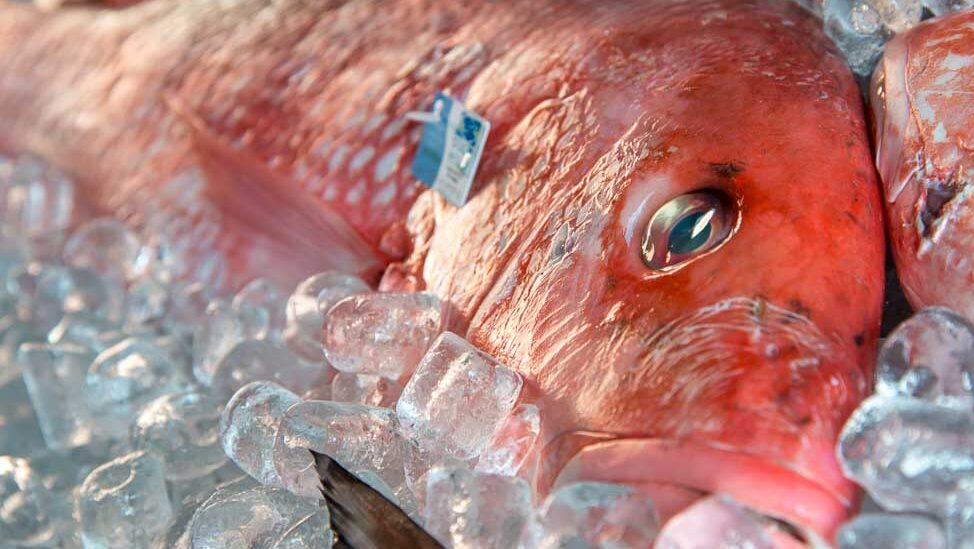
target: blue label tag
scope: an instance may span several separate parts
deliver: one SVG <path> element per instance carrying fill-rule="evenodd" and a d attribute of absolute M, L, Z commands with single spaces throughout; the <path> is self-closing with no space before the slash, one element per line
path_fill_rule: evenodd
<path fill-rule="evenodd" d="M 466 202 L 484 147 L 490 127 L 489 122 L 464 106 L 460 102 L 441 92 L 435 96 L 432 112 L 410 117 L 424 122 L 424 129 L 412 167 L 412 172 L 419 180 L 439 193 L 449 202 L 459 207 Z"/>

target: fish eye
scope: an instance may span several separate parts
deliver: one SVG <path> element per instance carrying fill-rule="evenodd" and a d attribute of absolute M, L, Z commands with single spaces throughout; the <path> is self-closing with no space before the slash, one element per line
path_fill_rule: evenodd
<path fill-rule="evenodd" d="M 726 241 L 733 231 L 736 219 L 734 204 L 725 193 L 715 190 L 703 190 L 678 196 L 670 200 L 657 210 L 648 223 L 641 244 L 641 257 L 646 266 L 654 270 L 667 271 L 716 248 Z"/>

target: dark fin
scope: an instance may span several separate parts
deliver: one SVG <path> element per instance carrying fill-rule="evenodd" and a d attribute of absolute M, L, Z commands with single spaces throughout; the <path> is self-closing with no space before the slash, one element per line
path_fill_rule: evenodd
<path fill-rule="evenodd" d="M 240 250 L 245 264 L 259 262 L 256 268 L 285 271 L 280 278 L 295 283 L 314 273 L 331 269 L 358 275 L 369 281 L 377 281 L 387 259 L 364 239 L 340 214 L 293 183 L 270 169 L 253 156 L 231 146 L 212 133 L 203 121 L 176 100 L 168 99 L 167 103 L 187 124 L 193 136 L 194 151 L 207 183 L 206 193 L 209 200 L 220 212 L 223 227 L 242 237 L 247 244 L 247 250 Z"/>
<path fill-rule="evenodd" d="M 443 549 L 443 546 L 411 519 L 397 506 L 328 456 L 312 451 L 321 484 L 320 489 L 330 509 L 332 526 L 337 536 L 336 548 L 365 549 Z"/>

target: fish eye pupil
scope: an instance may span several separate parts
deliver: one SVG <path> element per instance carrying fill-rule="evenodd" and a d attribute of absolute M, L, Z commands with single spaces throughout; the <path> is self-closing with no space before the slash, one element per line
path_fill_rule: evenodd
<path fill-rule="evenodd" d="M 692 253 L 708 242 L 712 232 L 712 221 L 714 214 L 714 210 L 694 212 L 685 216 L 672 227 L 668 241 L 668 249 L 671 254 L 678 255 Z"/>

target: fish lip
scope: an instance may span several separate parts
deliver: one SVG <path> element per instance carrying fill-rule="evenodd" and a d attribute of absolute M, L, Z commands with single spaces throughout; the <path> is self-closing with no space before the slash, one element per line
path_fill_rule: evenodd
<path fill-rule="evenodd" d="M 589 444 L 570 457 L 553 480 L 552 488 L 579 481 L 598 481 L 625 484 L 644 491 L 660 486 L 670 486 L 702 494 L 727 494 L 742 504 L 767 517 L 793 526 L 807 538 L 833 539 L 834 533 L 855 505 L 855 486 L 841 475 L 833 488 L 781 464 L 737 450 L 694 441 L 650 437 L 646 438 L 620 438 Z"/>

